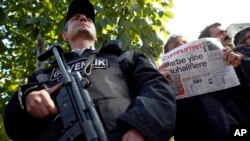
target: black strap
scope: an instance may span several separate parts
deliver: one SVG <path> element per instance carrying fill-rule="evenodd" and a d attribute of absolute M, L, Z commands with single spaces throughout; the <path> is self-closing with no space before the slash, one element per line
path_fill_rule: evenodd
<path fill-rule="evenodd" d="M 92 52 L 88 58 L 86 62 L 86 64 L 83 70 L 82 76 L 89 76 L 91 73 L 93 61 L 94 61 L 97 55 L 98 54 L 99 54 L 100 49 L 99 49 L 92 51 Z"/>
<path fill-rule="evenodd" d="M 113 54 L 119 56 L 121 55 L 122 51 L 121 42 L 117 40 L 112 40 L 110 41 L 104 41 L 104 42 L 101 48 L 98 49 L 93 51 L 89 57 L 88 58 L 86 62 L 86 64 L 83 70 L 83 72 L 82 76 L 89 76 L 91 73 L 93 61 L 94 61 L 98 53 L 99 55 L 100 51 L 106 53 Z"/>

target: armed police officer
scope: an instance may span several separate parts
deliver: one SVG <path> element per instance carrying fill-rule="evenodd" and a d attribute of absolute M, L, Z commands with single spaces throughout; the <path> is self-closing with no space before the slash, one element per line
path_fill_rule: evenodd
<path fill-rule="evenodd" d="M 174 128 L 175 120 L 175 100 L 172 89 L 168 81 L 154 68 L 143 54 L 137 53 L 133 54 L 133 61 L 129 61 L 126 57 L 123 59 L 119 59 L 123 52 L 112 53 L 113 49 L 97 53 L 96 61 L 102 62 L 92 65 L 92 71 L 88 78 L 91 84 L 87 89 L 94 103 L 108 138 L 111 141 L 143 141 L 148 140 L 153 141 L 160 141 L 169 139 Z M 7 135 L 14 141 L 25 141 L 29 140 L 36 141 L 51 141 L 58 140 L 62 133 L 61 122 L 57 118 L 60 113 L 57 106 L 55 99 L 60 91 L 56 89 L 52 92 L 48 92 L 46 88 L 51 88 L 57 85 L 61 80 L 58 71 L 58 67 L 56 63 L 49 68 L 37 71 L 30 76 L 26 85 L 21 86 L 11 99 L 6 107 L 4 115 L 4 124 Z M 97 39 L 94 22 L 95 15 L 93 6 L 88 0 L 74 0 L 70 5 L 67 14 L 65 28 L 62 34 L 62 38 L 69 43 L 71 51 L 63 54 L 67 63 L 73 71 L 81 71 L 87 59 L 94 51 L 94 44 Z M 72 140 L 83 140 L 80 135 Z M 36 88 L 41 85 L 46 87 L 43 89 L 31 89 Z"/>

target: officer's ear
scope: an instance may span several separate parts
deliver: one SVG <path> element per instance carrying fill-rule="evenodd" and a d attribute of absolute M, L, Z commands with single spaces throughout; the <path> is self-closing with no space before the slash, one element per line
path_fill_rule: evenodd
<path fill-rule="evenodd" d="M 62 36 L 63 40 L 66 41 L 68 40 L 68 37 L 67 32 L 63 31 Z"/>
<path fill-rule="evenodd" d="M 68 39 L 67 30 L 68 26 L 68 22 L 66 22 L 63 30 L 62 37 L 64 41 L 67 41 Z"/>

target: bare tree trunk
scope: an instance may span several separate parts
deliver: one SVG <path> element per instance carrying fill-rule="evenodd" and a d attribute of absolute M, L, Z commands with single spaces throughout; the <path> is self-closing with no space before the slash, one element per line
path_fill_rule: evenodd
<path fill-rule="evenodd" d="M 43 37 L 42 37 L 40 33 L 38 35 L 37 41 L 36 54 L 36 58 L 42 53 L 45 51 L 45 41 Z M 41 62 L 36 59 L 36 70 L 44 69 L 45 67 L 45 62 L 43 61 Z"/>

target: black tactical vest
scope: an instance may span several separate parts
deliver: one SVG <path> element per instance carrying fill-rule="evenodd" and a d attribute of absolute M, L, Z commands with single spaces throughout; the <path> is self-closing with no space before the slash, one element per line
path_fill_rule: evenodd
<path fill-rule="evenodd" d="M 92 67 L 92 71 L 88 79 L 90 81 L 90 85 L 87 89 L 90 95 L 93 100 L 100 117 L 103 122 L 104 127 L 107 132 L 117 129 L 116 121 L 118 117 L 126 111 L 131 102 L 130 92 L 126 82 L 124 74 L 121 69 L 119 62 L 119 56 L 108 53 L 103 53 L 98 55 L 93 63 Z M 69 66 L 72 71 L 77 71 L 81 72 L 85 65 L 88 56 L 91 51 L 89 50 L 80 55 L 73 53 L 66 53 L 65 57 Z M 37 74 L 36 78 L 40 83 L 44 82 L 49 87 L 53 86 L 56 82 L 61 81 L 61 73 L 57 66 L 50 69 Z"/>

